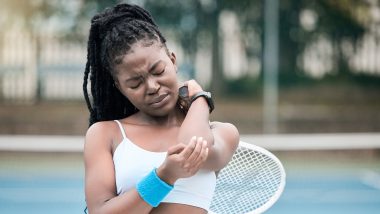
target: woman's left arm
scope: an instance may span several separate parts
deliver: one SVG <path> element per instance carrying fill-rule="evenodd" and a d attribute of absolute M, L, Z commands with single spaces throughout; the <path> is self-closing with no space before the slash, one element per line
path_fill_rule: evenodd
<path fill-rule="evenodd" d="M 209 154 L 207 159 L 202 168 L 209 169 L 216 171 L 218 171 L 224 167 L 231 159 L 238 145 L 239 141 L 239 133 L 237 129 L 233 124 L 227 123 L 215 122 L 211 122 L 211 130 L 214 140 L 212 145 L 208 144 L 209 146 Z"/>
<path fill-rule="evenodd" d="M 201 137 L 207 142 L 209 150 L 207 159 L 201 168 L 209 169 L 215 171 L 222 169 L 230 160 L 238 145 L 239 141 L 239 134 L 237 129 L 233 124 L 217 122 L 209 123 L 209 107 L 205 97 L 200 97 L 191 104 L 184 121 L 181 126 L 178 137 L 178 142 L 183 143 L 188 143 L 193 136 Z M 191 80 L 186 83 L 188 87 L 190 97 L 203 90 L 195 80 Z"/>

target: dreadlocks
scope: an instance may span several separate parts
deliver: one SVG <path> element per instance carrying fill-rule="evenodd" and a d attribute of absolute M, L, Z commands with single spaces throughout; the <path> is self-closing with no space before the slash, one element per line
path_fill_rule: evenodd
<path fill-rule="evenodd" d="M 166 40 L 160 32 L 151 15 L 145 10 L 137 5 L 119 4 L 112 8 L 108 8 L 102 12 L 94 16 L 91 21 L 91 25 L 88 42 L 87 57 L 87 61 L 85 70 L 83 87 L 84 95 L 90 114 L 89 124 L 91 125 L 96 122 L 107 120 L 120 119 L 128 116 L 138 111 L 125 96 L 121 94 L 114 84 L 115 66 L 121 63 L 123 56 L 130 50 L 132 45 L 140 41 L 148 42 L 148 46 L 154 41 L 160 42 L 166 48 L 165 44 Z M 91 95 L 92 100 L 90 100 L 90 96 L 87 89 L 88 79 L 90 79 Z"/>

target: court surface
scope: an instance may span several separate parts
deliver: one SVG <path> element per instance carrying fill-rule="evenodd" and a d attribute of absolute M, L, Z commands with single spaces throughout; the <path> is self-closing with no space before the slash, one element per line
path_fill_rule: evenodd
<path fill-rule="evenodd" d="M 313 151 L 309 150 L 295 151 L 273 151 L 283 163 L 287 172 L 287 184 L 280 200 L 270 209 L 266 213 L 273 214 L 282 213 L 311 213 L 338 214 L 363 213 L 374 214 L 380 212 L 380 156 L 378 150 L 370 151 L 362 150 L 328 151 Z M 13 214 L 26 213 L 83 213 L 85 206 L 83 179 L 83 169 L 82 156 L 80 152 L 44 152 L 6 151 L 2 150 L 0 154 L 0 213 L 9 213 Z"/>

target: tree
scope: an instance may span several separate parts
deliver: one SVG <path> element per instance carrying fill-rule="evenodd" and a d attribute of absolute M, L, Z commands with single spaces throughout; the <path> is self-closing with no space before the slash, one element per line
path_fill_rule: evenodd
<path fill-rule="evenodd" d="M 365 24 L 360 21 L 360 14 L 357 13 L 358 10 L 368 11 L 369 7 L 366 1 L 348 0 L 333 1 L 327 0 L 301 0 L 282 0 L 280 6 L 280 68 L 283 76 L 292 75 L 303 72 L 301 68 L 297 65 L 297 59 L 305 50 L 308 45 L 317 40 L 320 36 L 324 36 L 330 41 L 333 46 L 334 56 L 336 64 L 336 68 L 341 73 L 350 71 L 348 64 L 348 58 L 344 53 L 342 42 L 349 43 L 355 46 L 356 42 L 363 36 L 366 30 Z M 306 29 L 301 25 L 300 14 L 306 10 L 311 10 L 316 16 L 316 22 L 312 29 Z"/>
<path fill-rule="evenodd" d="M 219 18 L 222 11 L 227 10 L 235 11 L 243 21 L 245 25 L 252 25 L 251 21 L 255 20 L 257 25 L 260 16 L 256 13 L 252 13 L 250 9 L 254 7 L 253 11 L 260 12 L 257 7 L 258 0 L 251 1 L 247 0 L 231 1 L 233 0 L 224 0 L 218 1 L 212 0 L 208 1 L 196 0 L 181 1 L 159 0 L 145 0 L 142 6 L 149 10 L 161 28 L 171 32 L 185 51 L 184 63 L 191 66 L 188 72 L 192 78 L 194 75 L 195 58 L 201 33 L 209 36 L 211 41 L 210 48 L 212 51 L 212 79 L 210 87 L 212 91 L 216 94 L 224 91 L 225 84 L 225 78 L 223 74 L 221 44 L 220 40 L 222 36 L 219 33 Z M 77 18 L 77 23 L 82 23 L 83 18 L 89 20 L 92 15 L 97 11 L 121 1 L 87 0 L 82 3 L 80 15 Z M 75 29 L 83 28 L 76 25 Z M 76 33 L 77 30 L 71 31 Z"/>

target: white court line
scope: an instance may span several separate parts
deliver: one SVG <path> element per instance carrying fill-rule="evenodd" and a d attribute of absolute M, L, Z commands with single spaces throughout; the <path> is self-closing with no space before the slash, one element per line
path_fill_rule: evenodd
<path fill-rule="evenodd" d="M 363 172 L 360 179 L 362 183 L 366 185 L 375 189 L 380 190 L 380 174 L 374 171 L 370 170 L 367 170 Z"/>
<path fill-rule="evenodd" d="M 250 143 L 263 147 L 269 150 L 283 150 L 287 151 L 292 150 L 337 150 L 360 149 L 380 149 L 380 133 L 346 133 L 342 134 L 341 133 L 337 134 L 289 134 L 267 135 L 247 135 L 241 136 L 241 140 Z"/>
<path fill-rule="evenodd" d="M 66 187 L 62 188 L 32 187 L 26 187 L 22 188 L 14 187 L 7 187 L 3 188 L 0 188 L 0 201 L 4 201 L 20 203 L 32 202 L 33 203 L 44 203 L 71 202 L 77 202 L 83 200 L 84 196 L 81 188 L 70 188 Z"/>
<path fill-rule="evenodd" d="M 241 140 L 270 150 L 286 151 L 299 150 L 335 150 L 358 149 L 380 149 L 380 133 L 347 133 L 343 134 L 288 134 L 266 135 L 241 135 Z M 27 135 L 0 135 L 0 151 L 17 151 L 40 152 L 83 152 L 84 136 L 49 136 Z"/>
<path fill-rule="evenodd" d="M 84 144 L 84 137 L 78 136 L 49 136 L 27 135 L 0 135 L 0 151 L 16 151 L 39 152 L 82 152 Z"/>
<path fill-rule="evenodd" d="M 355 204 L 362 203 L 380 203 L 379 191 L 375 190 L 365 189 L 336 189 L 332 190 L 316 188 L 302 188 L 292 189 L 291 187 L 286 189 L 284 193 L 281 197 L 281 199 L 290 203 L 299 202 L 303 203 L 303 202 L 307 201 L 307 203 L 332 204 L 341 204 L 346 203 L 344 204 L 355 203 Z"/>

